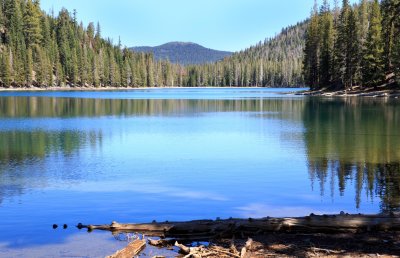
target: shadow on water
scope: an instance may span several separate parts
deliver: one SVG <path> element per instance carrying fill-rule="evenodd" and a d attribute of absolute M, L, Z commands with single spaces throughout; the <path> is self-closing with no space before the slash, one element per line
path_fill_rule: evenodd
<path fill-rule="evenodd" d="M 313 182 L 318 180 L 321 195 L 325 195 L 328 187 L 331 197 L 335 196 L 335 190 L 338 190 L 340 195 L 344 195 L 350 183 L 354 183 L 355 191 L 355 204 L 358 209 L 363 198 L 371 200 L 375 197 L 379 197 L 382 212 L 394 211 L 399 210 L 400 206 L 400 119 L 399 103 L 394 101 L 378 99 L 353 98 L 339 99 L 329 99 L 311 98 L 305 103 L 303 120 L 305 129 L 304 137 L 307 153 L 310 178 Z"/>

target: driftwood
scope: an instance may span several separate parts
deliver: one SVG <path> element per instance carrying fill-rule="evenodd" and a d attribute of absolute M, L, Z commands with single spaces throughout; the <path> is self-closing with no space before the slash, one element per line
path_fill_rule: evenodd
<path fill-rule="evenodd" d="M 160 247 L 164 247 L 174 245 L 175 241 L 174 239 L 168 239 L 170 240 L 163 239 L 155 240 L 148 238 L 148 243 L 153 246 Z"/>
<path fill-rule="evenodd" d="M 181 253 L 187 255 L 183 258 L 196 257 L 194 258 L 200 257 L 198 258 L 211 257 L 227 257 L 242 258 L 238 254 L 227 251 L 220 247 L 216 246 L 212 246 L 208 248 L 204 247 L 205 246 L 193 247 L 188 247 L 184 245 L 177 242 L 176 241 L 175 246 L 179 248 Z"/>
<path fill-rule="evenodd" d="M 135 240 L 127 245 L 125 248 L 118 251 L 114 254 L 110 256 L 107 256 L 107 258 L 131 258 L 137 255 L 144 249 L 146 245 L 146 241 L 144 240 Z"/>
<path fill-rule="evenodd" d="M 172 222 L 141 224 L 122 224 L 114 222 L 109 225 L 85 225 L 79 224 L 77 228 L 86 228 L 89 230 L 105 230 L 113 232 L 115 234 L 122 233 L 133 232 L 164 238 L 169 238 L 191 240 L 205 240 L 213 238 L 231 237 L 239 234 L 241 237 L 269 232 L 332 233 L 350 233 L 374 231 L 400 231 L 400 216 L 396 214 L 382 215 L 349 215 L 343 213 L 339 215 L 323 215 L 319 216 L 311 214 L 310 216 L 294 218 L 273 218 L 251 219 L 204 220 L 184 222 Z"/>

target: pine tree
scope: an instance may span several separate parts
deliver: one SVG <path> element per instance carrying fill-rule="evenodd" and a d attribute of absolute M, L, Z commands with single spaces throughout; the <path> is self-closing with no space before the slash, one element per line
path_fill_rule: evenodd
<path fill-rule="evenodd" d="M 95 36 L 95 32 L 94 23 L 92 22 L 90 23 L 89 24 L 87 30 L 87 34 L 88 36 L 90 41 L 94 41 L 93 40 Z"/>
<path fill-rule="evenodd" d="M 42 40 L 41 21 L 41 13 L 39 8 L 39 4 L 38 0 L 37 0 L 33 4 L 32 0 L 27 0 L 24 16 L 24 36 L 25 34 L 26 45 L 28 48 L 40 44 L 41 40 Z"/>
<path fill-rule="evenodd" d="M 5 49 L 3 53 L 1 53 L 1 65 L 0 76 L 4 86 L 7 87 L 9 87 L 10 86 L 12 81 L 11 74 L 11 65 L 9 56 L 10 56 L 11 51 L 6 49 Z"/>
<path fill-rule="evenodd" d="M 364 54 L 363 61 L 363 66 L 362 70 L 363 78 L 363 84 L 367 86 L 376 86 L 380 84 L 383 80 L 384 76 L 384 66 L 382 58 L 383 53 L 382 28 L 382 21 L 379 3 L 378 0 L 374 0 L 371 11 L 370 18 L 370 23 L 366 45 L 366 50 Z"/>
<path fill-rule="evenodd" d="M 147 78 L 147 83 L 144 85 L 150 87 L 154 87 L 154 74 L 153 59 L 151 54 L 146 54 L 146 60 Z"/>
<path fill-rule="evenodd" d="M 366 43 L 368 34 L 369 20 L 369 14 L 368 9 L 369 11 L 370 1 L 368 0 L 361 0 L 360 5 L 358 9 L 358 20 L 357 24 L 358 32 L 357 31 L 358 39 L 358 52 L 357 63 L 358 61 L 357 68 L 356 79 L 358 83 L 362 86 L 362 62 L 364 54 L 366 50 Z"/>
<path fill-rule="evenodd" d="M 366 42 L 368 33 L 369 21 L 368 12 L 370 3 L 369 0 L 361 0 L 358 13 L 358 30 L 359 40 L 360 45 L 364 46 L 365 42 Z"/>
<path fill-rule="evenodd" d="M 3 1 L 0 1 L 0 37 L 1 35 L 0 40 L 0 44 L 6 43 L 4 42 L 3 41 L 3 36 L 5 32 L 5 19 L 3 11 Z"/>
<path fill-rule="evenodd" d="M 356 16 L 355 11 L 350 8 L 349 13 L 347 28 L 346 56 L 344 77 L 343 80 L 345 88 L 349 88 L 354 85 L 356 81 L 356 77 L 359 66 L 358 57 L 359 59 L 359 44 L 357 32 L 358 32 Z"/>
<path fill-rule="evenodd" d="M 100 85 L 99 65 L 98 58 L 95 54 L 92 59 L 92 72 L 93 84 L 95 87 L 99 87 Z"/>
<path fill-rule="evenodd" d="M 79 79 L 79 78 L 78 59 L 77 54 L 75 49 L 72 49 L 71 55 L 71 59 L 70 64 L 71 62 L 70 68 L 69 75 L 68 73 L 69 79 L 69 81 L 75 88 Z"/>
<path fill-rule="evenodd" d="M 394 50 L 393 57 L 394 55 L 393 62 L 394 66 L 395 78 L 397 82 L 397 85 L 400 86 L 400 40 L 398 36 L 395 38 L 394 45 Z"/>
<path fill-rule="evenodd" d="M 41 86 L 45 85 L 46 79 L 46 74 L 45 70 L 46 66 L 44 62 L 43 54 L 41 48 L 36 45 L 34 48 L 33 55 L 34 67 L 36 86 Z"/>
<path fill-rule="evenodd" d="M 33 58 L 32 49 L 28 47 L 26 61 L 25 65 L 26 85 L 28 86 L 32 85 L 33 75 L 32 77 L 33 69 Z"/>
<path fill-rule="evenodd" d="M 395 21 L 396 12 L 395 8 L 394 0 L 382 0 L 381 4 L 382 22 L 382 32 L 384 48 L 383 56 L 383 60 L 385 67 L 385 71 L 391 72 L 393 67 L 392 60 L 393 49 L 394 45 Z"/>
<path fill-rule="evenodd" d="M 322 85 L 327 86 L 332 83 L 332 67 L 333 55 L 334 39 L 333 16 L 330 10 L 329 4 L 327 0 L 324 0 L 324 2 L 320 12 L 321 19 L 320 17 L 321 38 L 322 36 L 321 43 L 320 66 L 319 69 L 321 70 L 319 74 L 320 78 L 319 80 Z"/>
<path fill-rule="evenodd" d="M 335 45 L 335 56 L 336 62 L 334 74 L 334 80 L 337 85 L 341 87 L 345 87 L 348 82 L 348 77 L 346 74 L 347 68 L 346 66 L 348 58 L 348 49 L 349 17 L 351 7 L 348 0 L 343 0 L 342 4 L 342 8 L 337 22 L 337 37 Z"/>
<path fill-rule="evenodd" d="M 319 42 L 319 15 L 317 9 L 317 5 L 315 1 L 315 5 L 311 17 L 309 25 L 307 29 L 306 36 L 306 40 L 304 54 L 305 58 L 304 59 L 304 75 L 306 84 L 310 86 L 310 88 L 314 90 L 320 88 L 319 81 Z M 275 84 L 274 82 L 270 82 L 271 84 Z"/>
<path fill-rule="evenodd" d="M 48 17 L 44 16 L 42 16 L 41 19 L 41 30 L 42 34 L 41 39 L 41 46 L 45 48 L 49 47 L 49 46 L 51 43 L 51 36 L 50 23 Z"/>
<path fill-rule="evenodd" d="M 395 11 L 395 15 L 393 16 L 394 20 L 394 24 L 393 43 L 393 51 L 392 64 L 394 69 L 395 77 L 398 86 L 400 86 L 400 19 L 398 18 L 400 14 L 400 0 L 395 0 L 393 1 L 392 2 L 392 10 L 398 10 L 396 11 Z"/>

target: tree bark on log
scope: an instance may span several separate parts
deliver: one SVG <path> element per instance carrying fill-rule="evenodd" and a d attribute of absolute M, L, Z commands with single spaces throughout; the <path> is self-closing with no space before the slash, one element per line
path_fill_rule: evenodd
<path fill-rule="evenodd" d="M 144 240 L 135 240 L 127 245 L 125 248 L 118 251 L 114 254 L 106 257 L 107 258 L 131 258 L 139 254 L 146 246 L 146 241 Z"/>
<path fill-rule="evenodd" d="M 227 237 L 239 234 L 251 235 L 269 232 L 289 232 L 332 233 L 352 233 L 370 231 L 400 231 L 400 216 L 397 214 L 381 215 L 350 215 L 346 214 L 334 215 L 315 215 L 311 214 L 310 216 L 293 218 L 232 219 L 222 220 L 201 220 L 185 222 L 173 222 L 141 224 L 121 224 L 113 221 L 110 225 L 85 225 L 79 224 L 77 228 L 86 228 L 89 230 L 105 230 L 110 231 L 116 234 L 123 233 L 134 232 L 144 234 L 148 236 L 155 236 L 163 238 L 188 239 L 199 240 L 214 237 Z"/>

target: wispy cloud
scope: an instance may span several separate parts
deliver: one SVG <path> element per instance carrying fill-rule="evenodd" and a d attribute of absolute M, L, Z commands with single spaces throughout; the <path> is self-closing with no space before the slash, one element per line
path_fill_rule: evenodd
<path fill-rule="evenodd" d="M 176 197 L 190 199 L 200 199 L 216 201 L 226 201 L 229 199 L 217 193 L 196 190 L 179 187 L 171 186 L 161 182 L 153 182 L 149 180 L 133 180 L 129 181 L 124 180 L 124 181 L 93 182 L 88 182 L 80 183 L 68 186 L 66 190 L 70 191 L 83 192 L 110 192 L 108 193 L 117 192 L 132 192 L 144 194 L 155 195 L 160 195 Z M 63 188 L 59 186 L 53 188 L 58 191 Z"/>

